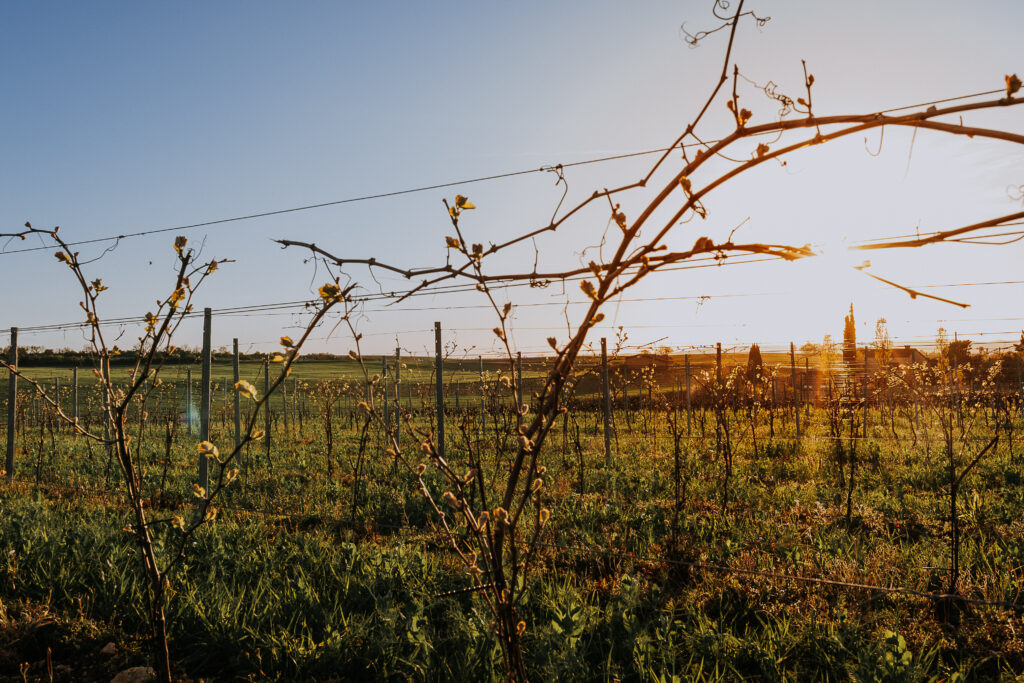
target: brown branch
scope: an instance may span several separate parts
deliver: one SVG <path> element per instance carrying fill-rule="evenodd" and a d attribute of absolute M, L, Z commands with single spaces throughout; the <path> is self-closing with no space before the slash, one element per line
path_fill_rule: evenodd
<path fill-rule="evenodd" d="M 933 106 L 924 111 L 897 116 L 876 114 L 806 117 L 798 120 L 780 121 L 740 128 L 709 147 L 707 152 L 686 165 L 648 205 L 625 234 L 620 246 L 628 247 L 646 221 L 680 185 L 680 181 L 696 172 L 709 157 L 744 139 L 768 133 L 846 124 L 855 124 L 841 130 L 803 140 L 744 162 L 688 196 L 687 200 L 658 233 L 641 248 L 639 255 L 649 254 L 682 216 L 696 206 L 703 197 L 738 175 L 758 165 L 807 147 L 886 125 L 897 125 L 927 128 L 970 137 L 983 137 L 1024 144 L 1024 136 L 996 130 L 930 121 L 935 117 L 995 107 L 1011 106 L 1024 103 L 1024 99 L 1003 98 L 983 102 L 955 105 L 939 109 Z M 396 303 L 426 288 L 451 279 L 465 278 L 474 282 L 540 279 L 556 279 L 586 272 L 582 270 L 546 274 L 525 272 L 511 279 L 508 275 L 486 276 L 470 274 L 475 259 L 470 259 L 461 268 L 448 265 L 431 268 L 405 269 L 372 258 L 360 259 L 341 258 L 312 243 L 284 239 L 276 241 L 285 247 L 292 246 L 303 247 L 340 265 L 364 265 L 370 268 L 381 268 L 409 279 L 433 275 L 398 297 Z M 485 249 L 481 258 L 555 229 L 594 200 L 646 185 L 646 180 L 609 190 L 597 191 L 555 222 Z M 988 223 L 948 233 L 947 238 L 999 223 Z M 886 248 L 879 244 L 862 248 Z M 931 243 L 945 238 L 929 238 Z M 921 246 L 908 243 L 897 246 Z M 613 262 L 622 260 L 621 253 Z"/>
<path fill-rule="evenodd" d="M 914 248 L 942 242 L 957 236 L 991 227 L 996 227 L 1014 221 L 1024 219 L 1024 211 L 1021 211 L 958 228 L 935 232 L 926 237 L 907 240 L 887 241 L 861 245 L 851 246 L 850 250 L 869 250 L 907 248 Z"/>
<path fill-rule="evenodd" d="M 965 309 L 971 306 L 969 304 L 963 303 L 933 295 L 925 293 L 889 280 L 868 272 L 861 267 L 855 268 L 867 276 L 888 285 L 905 292 L 913 299 L 920 297 L 927 298 L 954 305 Z"/>

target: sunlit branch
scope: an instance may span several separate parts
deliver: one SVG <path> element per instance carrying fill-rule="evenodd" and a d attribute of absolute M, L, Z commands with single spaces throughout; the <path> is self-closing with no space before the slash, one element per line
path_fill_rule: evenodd
<path fill-rule="evenodd" d="M 954 305 L 963 308 L 969 308 L 970 304 L 963 303 L 918 291 L 912 288 L 902 285 L 868 272 L 859 266 L 857 270 L 870 277 L 885 284 L 905 292 L 913 299 L 920 297 L 927 298 Z"/>
<path fill-rule="evenodd" d="M 955 237 L 988 228 L 995 227 L 1024 219 L 1024 211 L 1022 211 L 957 228 L 932 233 L 925 237 L 908 240 L 898 240 L 851 246 L 850 250 L 872 250 L 906 248 L 914 248 L 949 241 Z"/>

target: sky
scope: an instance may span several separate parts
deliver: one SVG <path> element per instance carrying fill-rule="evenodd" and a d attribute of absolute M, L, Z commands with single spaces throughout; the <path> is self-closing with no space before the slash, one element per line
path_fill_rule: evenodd
<path fill-rule="evenodd" d="M 327 278 L 298 248 L 282 250 L 273 239 L 312 241 L 335 254 L 414 267 L 444 263 L 451 226 L 441 200 L 463 193 L 478 207 L 461 221 L 471 241 L 499 242 L 548 223 L 563 193 L 552 172 L 540 172 L 188 229 L 181 226 L 662 148 L 672 142 L 702 105 L 721 72 L 727 32 L 717 32 L 692 49 L 683 32 L 717 27 L 709 2 L 526 1 L 514 3 L 442 2 L 6 3 L 0 13 L 0 232 L 59 225 L 69 241 L 172 228 L 166 232 L 80 246 L 89 277 L 102 277 L 101 318 L 141 318 L 172 287 L 175 235 L 184 234 L 205 258 L 232 258 L 197 293 L 194 303 L 217 310 L 307 300 Z M 971 307 L 910 298 L 851 269 L 864 255 L 844 255 L 852 241 L 949 228 L 1021 210 L 1024 158 L 1018 145 L 889 129 L 798 152 L 783 166 L 767 163 L 708 196 L 708 217 L 673 228 L 669 246 L 686 248 L 703 235 L 721 242 L 737 225 L 736 240 L 812 244 L 828 256 L 794 263 L 728 264 L 655 274 L 611 304 L 592 340 L 624 331 L 629 348 L 667 346 L 686 351 L 711 345 L 781 347 L 842 335 L 843 316 L 853 302 L 861 342 L 870 341 L 880 317 L 897 343 L 929 345 L 939 327 L 982 343 L 1007 344 L 1024 329 L 1024 242 L 1000 246 L 946 245 L 869 255 L 873 273 Z M 770 22 L 741 24 L 732 60 L 754 84 L 774 83 L 793 98 L 802 95 L 802 59 L 815 76 L 814 107 L 819 115 L 863 113 L 1002 88 L 1004 74 L 1024 72 L 1018 36 L 1024 5 L 1015 1 L 922 3 L 750 0 L 745 6 Z M 441 321 L 451 353 L 470 357 L 498 352 L 484 298 L 472 293 L 422 296 L 390 306 L 371 300 L 356 320 L 365 353 L 424 353 L 433 348 L 433 321 Z M 32 331 L 32 327 L 81 321 L 75 282 L 50 249 L 0 254 L 1 327 L 19 326 L 21 345 L 83 348 L 80 330 Z M 577 283 L 499 291 L 513 305 L 511 340 L 525 354 L 540 353 L 583 313 Z M 591 259 L 608 227 L 608 205 L 584 209 L 555 233 L 491 261 L 493 271 L 570 268 Z M 294 334 L 308 315 L 295 307 L 214 316 L 213 345 L 226 348 L 237 337 L 243 350 L 272 350 L 281 334 Z M 633 182 L 646 173 L 656 157 L 643 156 L 566 168 L 565 210 L 599 189 Z M 968 114 L 965 123 L 1024 132 L 1024 107 Z M 675 154 L 650 187 L 619 196 L 623 211 L 633 217 L 680 166 Z M 755 124 L 776 119 L 778 105 L 741 79 L 739 93 Z M 344 328 L 316 331 L 308 350 L 344 353 L 353 345 Z M 730 115 L 719 98 L 698 131 L 707 140 L 730 132 Z M 408 281 L 351 271 L 367 294 L 408 287 Z M 199 321 L 188 321 L 175 342 L 199 345 Z M 131 325 L 111 329 L 127 347 L 139 332 Z M 38 241 L 0 244 L 5 252 L 43 245 Z"/>

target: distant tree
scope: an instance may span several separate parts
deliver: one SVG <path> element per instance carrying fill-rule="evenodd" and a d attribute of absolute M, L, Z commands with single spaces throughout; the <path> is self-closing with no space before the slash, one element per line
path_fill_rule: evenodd
<path fill-rule="evenodd" d="M 748 376 L 752 378 L 756 376 L 760 371 L 762 367 L 762 356 L 758 344 L 754 343 L 751 347 L 748 354 L 747 368 Z"/>
<path fill-rule="evenodd" d="M 945 350 L 945 357 L 949 364 L 953 366 L 963 365 L 969 362 L 972 355 L 971 344 L 971 340 L 962 340 L 956 339 L 949 343 Z"/>
<path fill-rule="evenodd" d="M 1022 330 L 1020 340 L 1014 347 L 1014 352 L 1024 358 L 1024 330 Z"/>
<path fill-rule="evenodd" d="M 818 354 L 821 350 L 821 346 L 810 341 L 808 341 L 800 347 L 800 351 L 805 354 L 810 355 L 814 355 Z"/>
<path fill-rule="evenodd" d="M 947 351 L 949 346 L 949 340 L 945 328 L 939 327 L 936 333 L 935 342 L 936 357 L 940 365 L 945 365 L 948 361 Z"/>
<path fill-rule="evenodd" d="M 853 309 L 853 305 L 851 302 L 848 316 L 844 316 L 843 351 L 843 360 L 847 363 L 854 363 L 856 360 L 856 333 Z"/>
<path fill-rule="evenodd" d="M 876 360 L 880 370 L 884 370 L 890 363 L 892 359 L 892 343 L 887 328 L 887 320 L 884 318 L 879 318 L 876 322 L 875 337 L 873 345 Z"/>

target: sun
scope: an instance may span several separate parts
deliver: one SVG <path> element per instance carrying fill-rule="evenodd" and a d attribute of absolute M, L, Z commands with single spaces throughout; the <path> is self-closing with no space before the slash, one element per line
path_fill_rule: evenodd
<path fill-rule="evenodd" d="M 808 296 L 821 299 L 831 304 L 837 301 L 852 301 L 865 295 L 865 279 L 860 270 L 870 266 L 861 253 L 853 249 L 846 238 L 842 237 L 811 246 L 816 256 L 808 258 L 806 265 L 810 279 L 813 284 L 813 291 L 804 292 Z"/>

